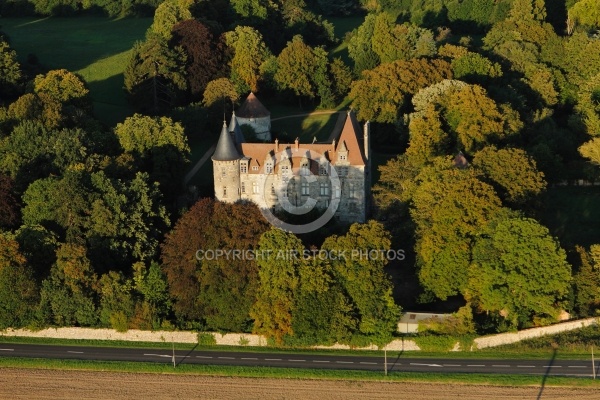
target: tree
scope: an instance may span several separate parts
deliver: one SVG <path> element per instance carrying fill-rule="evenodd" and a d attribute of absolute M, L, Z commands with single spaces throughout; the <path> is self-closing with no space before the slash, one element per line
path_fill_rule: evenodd
<path fill-rule="evenodd" d="M 578 98 L 577 110 L 581 116 L 587 132 L 590 136 L 600 136 L 600 73 L 590 79 L 581 89 Z"/>
<path fill-rule="evenodd" d="M 188 160 L 190 150 L 184 130 L 180 123 L 174 122 L 169 117 L 152 117 L 135 114 L 115 126 L 115 133 L 123 149 L 134 156 L 142 166 L 142 170 L 148 172 L 152 181 L 158 182 L 164 194 L 172 196 L 180 191 L 180 185 Z"/>
<path fill-rule="evenodd" d="M 566 259 L 566 254 L 554 238 L 550 237 L 549 230 L 530 218 L 515 217 L 493 221 L 485 234 L 479 237 L 473 249 L 473 260 L 469 270 L 469 284 L 464 297 L 481 311 L 499 313 L 512 327 L 525 327 L 533 323 L 537 325 L 556 321 L 565 304 L 571 282 L 571 268 Z"/>
<path fill-rule="evenodd" d="M 451 77 L 450 64 L 442 60 L 415 59 L 407 61 L 397 61 L 381 65 L 370 71 L 363 71 L 362 78 L 353 83 L 349 96 L 357 110 L 359 119 L 381 122 L 394 122 L 398 120 L 399 114 L 407 100 L 409 95 L 415 94 L 418 90 Z"/>
<path fill-rule="evenodd" d="M 298 286 L 294 294 L 294 304 L 292 310 L 292 322 L 291 326 L 294 336 L 285 338 L 287 343 L 298 343 L 304 345 L 332 345 L 336 343 L 351 343 L 352 333 L 357 331 L 357 322 L 353 312 L 353 305 L 346 295 L 343 288 L 336 279 L 335 271 L 330 263 L 317 257 L 303 257 L 298 273 Z"/>
<path fill-rule="evenodd" d="M 582 156 L 588 159 L 593 163 L 600 166 L 600 138 L 596 137 L 579 147 L 579 151 Z"/>
<path fill-rule="evenodd" d="M 600 27 L 600 5 L 596 1 L 592 0 L 580 0 L 572 6 L 569 10 L 569 16 L 575 23 L 589 27 L 593 27 L 597 28 Z"/>
<path fill-rule="evenodd" d="M 46 95 L 56 101 L 64 105 L 72 105 L 87 110 L 91 110 L 91 99 L 89 96 L 89 90 L 86 86 L 84 81 L 76 75 L 65 69 L 51 70 L 45 75 L 38 75 L 34 80 L 34 92 L 40 95 Z"/>
<path fill-rule="evenodd" d="M 19 64 L 17 61 L 17 57 L 16 53 L 9 45 L 0 34 L 0 99 L 6 100 L 17 93 L 18 93 L 22 77 L 21 69 Z"/>
<path fill-rule="evenodd" d="M 220 102 L 224 102 L 228 100 L 233 104 L 239 99 L 239 95 L 233 82 L 226 78 L 218 78 L 208 83 L 203 95 L 203 104 L 208 107 L 212 106 Z"/>
<path fill-rule="evenodd" d="M 435 43 L 432 31 L 410 24 L 404 24 L 400 25 L 396 24 L 393 17 L 386 13 L 379 13 L 375 18 L 372 40 L 372 49 L 379 57 L 382 63 L 387 63 L 398 60 L 408 60 L 414 58 L 432 56 L 436 51 Z"/>
<path fill-rule="evenodd" d="M 14 191 L 14 184 L 11 178 L 0 173 L 0 228 L 8 228 L 16 226 L 20 218 L 19 208 L 19 203 L 16 195 Z"/>
<path fill-rule="evenodd" d="M 281 88 L 293 90 L 296 96 L 305 96 L 311 98 L 316 97 L 316 88 L 313 81 L 318 66 L 312 48 L 305 44 L 301 36 L 297 35 L 287 45 L 282 51 L 277 58 L 277 62 L 278 68 L 274 78 Z"/>
<path fill-rule="evenodd" d="M 171 107 L 179 102 L 188 87 L 186 67 L 187 55 L 181 46 L 170 47 L 165 39 L 158 36 L 150 36 L 145 42 L 135 42 L 124 72 L 124 85 L 130 101 L 140 110 L 151 111 L 155 113 Z"/>
<path fill-rule="evenodd" d="M 167 319 L 171 310 L 172 303 L 168 291 L 168 284 L 165 276 L 162 272 L 160 266 L 157 262 L 152 261 L 149 267 L 140 262 L 133 265 L 134 275 L 133 279 L 135 290 L 141 294 L 143 298 L 143 302 L 136 305 L 136 318 L 141 318 L 145 319 L 140 323 L 140 329 L 144 329 L 144 323 L 146 329 L 157 329 L 161 327 L 163 322 Z"/>
<path fill-rule="evenodd" d="M 17 328 L 22 327 L 33 321 L 35 308 L 39 297 L 39 292 L 32 275 L 32 271 L 27 266 L 25 257 L 20 252 L 18 243 L 15 240 L 7 238 L 4 234 L 0 234 L 0 329 L 13 328 Z"/>
<path fill-rule="evenodd" d="M 497 149 L 493 146 L 489 146 L 476 153 L 473 162 L 473 166 L 482 171 L 485 176 L 490 179 L 502 199 L 514 204 L 521 204 L 531 199 L 542 192 L 546 186 L 544 179 L 544 174 L 537 170 L 535 161 L 523 150 L 514 148 L 501 149 Z"/>
<path fill-rule="evenodd" d="M 13 129 L 12 134 L 0 143 L 0 170 L 5 172 L 14 179 L 17 190 L 22 191 L 32 182 L 37 179 L 64 172 L 68 167 L 84 161 L 87 155 L 89 139 L 84 131 L 80 129 L 49 129 L 39 122 L 24 121 Z"/>
<path fill-rule="evenodd" d="M 574 304 L 579 316 L 584 317 L 593 316 L 600 307 L 600 274 L 598 270 L 600 267 L 600 245 L 592 245 L 589 252 L 584 248 L 580 246 L 576 246 L 576 250 L 581 260 L 579 268 L 573 279 L 575 299 Z"/>
<path fill-rule="evenodd" d="M 299 284 L 299 271 L 304 251 L 304 247 L 301 241 L 294 235 L 275 228 L 272 228 L 261 236 L 258 245 L 258 252 L 266 257 L 257 259 L 259 282 L 256 294 L 256 300 L 250 311 L 250 315 L 254 320 L 253 332 L 273 338 L 280 345 L 286 335 L 293 336 L 294 332 L 292 327 L 294 302 L 297 288 Z"/>
<path fill-rule="evenodd" d="M 193 17 L 190 8 L 195 2 L 192 0 L 169 0 L 161 3 L 156 9 L 152 25 L 150 26 L 149 31 L 167 41 L 171 39 L 173 27 L 178 23 L 182 21 L 191 20 Z"/>
<path fill-rule="evenodd" d="M 249 311 L 254 301 L 258 284 L 258 273 L 257 260 L 249 256 L 256 247 L 261 234 L 268 229 L 268 225 L 255 205 L 246 203 L 232 204 L 218 202 L 208 199 L 202 199 L 181 217 L 173 229 L 166 237 L 161 247 L 162 268 L 169 284 L 169 292 L 173 302 L 173 309 L 179 319 L 203 328 L 238 332 L 249 330 L 250 322 Z M 239 250 L 244 257 L 233 257 L 232 253 L 216 257 L 216 250 L 228 251 Z"/>
<path fill-rule="evenodd" d="M 506 105 L 499 106 L 490 98 L 482 87 L 477 85 L 466 85 L 458 81 L 444 81 L 421 91 L 413 97 L 416 113 L 411 118 L 422 118 L 422 110 L 426 109 L 427 104 L 432 104 L 436 108 L 429 108 L 429 118 L 435 118 L 435 114 L 443 122 L 444 130 L 448 135 L 450 145 L 448 147 L 467 152 L 474 152 L 489 144 L 514 135 L 521 129 L 522 125 L 517 113 Z M 426 129 L 423 133 L 419 129 L 426 125 L 414 123 L 410 133 L 412 142 L 414 138 L 428 134 Z"/>
<path fill-rule="evenodd" d="M 130 279 L 126 279 L 122 272 L 110 271 L 100 277 L 98 284 L 100 303 L 99 312 L 100 322 L 103 326 L 112 328 L 120 332 L 124 332 L 128 329 L 130 321 L 134 313 L 134 302 L 132 294 L 133 285 Z"/>
<path fill-rule="evenodd" d="M 86 249 L 82 245 L 68 244 L 63 244 L 56 250 L 56 262 L 51 269 L 49 277 L 42 282 L 40 309 L 42 320 L 53 325 L 64 326 L 92 326 L 96 324 L 97 320 L 95 298 L 95 287 L 97 279 L 86 253 Z"/>
<path fill-rule="evenodd" d="M 389 234 L 380 223 L 373 221 L 363 224 L 352 224 L 346 236 L 332 236 L 326 239 L 322 247 L 329 254 L 335 254 L 331 261 L 335 274 L 335 280 L 339 282 L 347 296 L 353 310 L 351 319 L 347 319 L 346 326 L 352 326 L 352 318 L 356 320 L 357 330 L 353 332 L 353 340 L 364 343 L 373 343 L 381 346 L 389 342 L 393 333 L 397 330 L 397 324 L 400 314 L 400 308 L 396 305 L 392 296 L 392 284 L 390 278 L 384 271 L 391 243 Z"/>
<path fill-rule="evenodd" d="M 376 67 L 380 64 L 380 59 L 377 53 L 373 50 L 372 39 L 375 27 L 376 14 L 367 14 L 363 23 L 356 29 L 352 31 L 352 34 L 348 43 L 348 52 L 350 57 L 354 62 L 354 69 L 356 73 L 360 73 L 365 70 L 370 70 Z"/>
<path fill-rule="evenodd" d="M 475 239 L 480 233 L 481 227 L 485 226 L 501 212 L 501 203 L 492 187 L 478 179 L 476 172 L 471 169 L 460 169 L 454 166 L 450 158 L 434 160 L 432 165 L 422 168 L 416 178 L 411 200 L 410 214 L 416 225 L 416 249 L 419 280 L 425 289 L 441 299 L 445 299 L 450 296 L 462 293 L 467 286 L 470 252 Z"/>
<path fill-rule="evenodd" d="M 240 92 L 246 92 L 249 90 L 255 92 L 259 91 L 259 83 L 263 78 L 259 67 L 272 55 L 269 49 L 264 43 L 262 35 L 258 31 L 251 27 L 245 26 L 237 26 L 234 31 L 227 32 L 225 35 L 225 41 L 228 47 L 233 50 L 233 56 L 230 62 L 231 72 L 231 79 L 239 89 Z"/>
<path fill-rule="evenodd" d="M 212 31 L 204 24 L 194 19 L 180 22 L 173 27 L 173 37 L 170 43 L 170 47 L 182 48 L 186 55 L 186 60 L 179 60 L 180 65 L 184 65 L 188 82 L 187 86 L 191 95 L 192 99 L 199 99 L 209 82 L 217 78 L 228 76 L 227 61 L 225 58 L 225 45 L 221 37 L 214 35 Z"/>

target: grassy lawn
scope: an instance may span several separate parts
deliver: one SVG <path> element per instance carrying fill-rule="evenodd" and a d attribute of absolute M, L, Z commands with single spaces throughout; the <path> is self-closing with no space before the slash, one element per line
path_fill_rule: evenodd
<path fill-rule="evenodd" d="M 538 215 L 541 222 L 548 227 L 553 235 L 557 237 L 564 248 L 571 250 L 576 245 L 588 246 L 592 244 L 600 243 L 600 199 L 600 187 L 555 187 L 548 189 L 546 194 L 540 199 L 543 206 Z"/>
<path fill-rule="evenodd" d="M 340 44 L 331 50 L 331 55 L 335 57 L 340 57 L 348 65 L 353 65 L 349 57 L 347 47 L 348 43 L 344 40 L 347 33 L 357 28 L 363 23 L 364 19 L 363 17 L 353 17 L 333 18 L 331 17 L 327 20 L 334 25 L 334 33 L 336 38 L 340 40 Z"/>
<path fill-rule="evenodd" d="M 105 124 L 114 125 L 133 113 L 127 102 L 123 89 L 123 72 L 128 60 L 130 51 L 135 41 L 144 39 L 145 32 L 152 22 L 152 18 L 118 19 L 110 19 L 98 17 L 78 17 L 76 18 L 0 18 L 0 28 L 10 36 L 11 44 L 16 51 L 21 62 L 25 62 L 29 54 L 35 54 L 41 64 L 50 69 L 65 68 L 82 76 L 89 85 L 94 104 L 95 113 Z"/>

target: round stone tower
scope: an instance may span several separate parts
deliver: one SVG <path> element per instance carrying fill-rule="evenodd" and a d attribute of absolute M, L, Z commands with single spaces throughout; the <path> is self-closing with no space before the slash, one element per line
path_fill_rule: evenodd
<path fill-rule="evenodd" d="M 215 198 L 220 201 L 231 203 L 238 201 L 240 197 L 240 155 L 236 148 L 232 135 L 228 131 L 226 122 L 224 120 L 222 130 L 214 153 L 212 157 L 214 178 Z"/>

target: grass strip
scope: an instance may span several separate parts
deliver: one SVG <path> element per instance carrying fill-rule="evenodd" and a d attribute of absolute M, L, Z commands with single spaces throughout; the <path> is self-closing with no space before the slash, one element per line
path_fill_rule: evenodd
<path fill-rule="evenodd" d="M 507 386 L 540 386 L 543 380 L 545 386 L 560 386 L 600 388 L 600 382 L 584 377 L 572 377 L 550 376 L 544 377 L 540 375 L 468 374 L 419 373 L 411 372 L 390 372 L 384 377 L 383 372 L 371 371 L 333 370 L 281 368 L 267 367 L 249 367 L 202 365 L 180 364 L 175 369 L 172 365 L 165 363 L 120 362 L 73 360 L 33 359 L 9 357 L 0 357 L 0 368 L 11 368 L 113 372 L 122 373 L 146 373 L 169 374 L 200 375 L 257 378 L 305 379 L 406 382 L 423 382 Z"/>

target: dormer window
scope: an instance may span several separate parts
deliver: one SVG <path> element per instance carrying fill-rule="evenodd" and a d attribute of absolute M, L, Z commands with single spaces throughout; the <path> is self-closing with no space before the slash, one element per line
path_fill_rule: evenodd
<path fill-rule="evenodd" d="M 281 168 L 281 173 L 282 175 L 286 175 L 289 174 L 289 166 L 287 165 L 282 165 Z"/>
<path fill-rule="evenodd" d="M 339 160 L 342 161 L 346 161 L 347 159 L 347 155 L 345 154 L 340 154 L 339 156 Z"/>
<path fill-rule="evenodd" d="M 327 174 L 327 165 L 325 164 L 323 164 L 319 166 L 319 175 L 322 176 L 326 176 Z"/>
<path fill-rule="evenodd" d="M 267 174 L 271 174 L 273 171 L 273 167 L 272 163 L 267 163 L 265 169 L 266 167 L 266 172 Z"/>
<path fill-rule="evenodd" d="M 245 174 L 245 172 L 246 174 L 248 170 L 247 167 L 248 167 L 247 164 L 243 163 L 240 166 L 240 172 Z"/>
<path fill-rule="evenodd" d="M 258 171 L 259 169 L 259 167 L 257 166 L 253 166 L 252 169 L 254 171 Z"/>
<path fill-rule="evenodd" d="M 305 176 L 306 176 L 310 175 L 309 162 L 307 161 L 303 161 L 301 165 L 300 175 Z"/>

